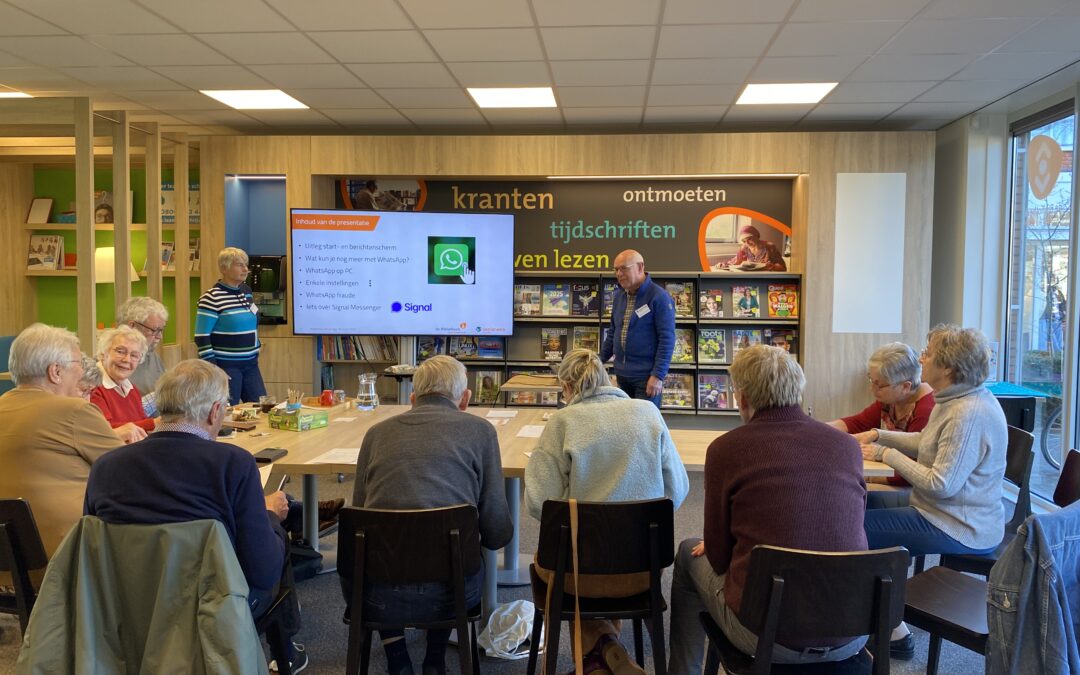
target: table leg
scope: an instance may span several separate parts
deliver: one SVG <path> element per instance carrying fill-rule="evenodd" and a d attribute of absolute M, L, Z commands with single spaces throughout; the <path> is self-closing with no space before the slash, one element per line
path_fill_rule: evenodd
<path fill-rule="evenodd" d="M 304 474 L 302 480 L 303 493 L 302 498 L 304 508 L 303 521 L 303 538 L 315 552 L 319 550 L 319 540 L 318 495 L 317 476 L 313 474 Z"/>
<path fill-rule="evenodd" d="M 519 533 L 520 503 L 520 485 L 521 479 L 516 477 L 504 477 L 506 499 L 508 504 L 511 519 L 514 526 L 512 539 L 503 550 L 503 566 L 498 570 L 497 577 L 498 584 L 504 586 L 521 586 L 530 584 L 530 579 L 528 571 L 528 560 L 523 567 L 519 567 Z"/>

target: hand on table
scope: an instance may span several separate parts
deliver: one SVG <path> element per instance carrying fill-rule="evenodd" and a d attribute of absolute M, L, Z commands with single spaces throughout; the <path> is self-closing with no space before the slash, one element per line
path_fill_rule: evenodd
<path fill-rule="evenodd" d="M 280 520 L 284 520 L 288 513 L 289 506 L 284 491 L 277 491 L 265 497 L 266 509 L 274 514 Z"/>
<path fill-rule="evenodd" d="M 862 455 L 865 460 L 875 461 L 879 462 L 882 461 L 882 457 L 885 447 L 880 445 L 872 443 L 861 444 Z"/>
<path fill-rule="evenodd" d="M 663 386 L 663 381 L 655 376 L 650 376 L 648 379 L 646 389 L 647 396 L 654 397 L 661 393 Z"/>
<path fill-rule="evenodd" d="M 129 422 L 121 426 L 114 428 L 114 433 L 126 444 L 128 444 L 145 439 L 147 435 L 146 431 L 133 423 Z"/>

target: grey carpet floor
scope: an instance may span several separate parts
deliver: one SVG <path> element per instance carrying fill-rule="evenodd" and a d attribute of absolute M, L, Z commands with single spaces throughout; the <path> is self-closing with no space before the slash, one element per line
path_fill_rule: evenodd
<path fill-rule="evenodd" d="M 298 588 L 305 625 L 296 639 L 304 644 L 311 663 L 305 673 L 319 675 L 343 672 L 346 658 L 348 628 L 341 620 L 344 607 L 337 576 L 331 572 L 300 583 Z M 702 473 L 690 473 L 690 495 L 676 514 L 676 540 L 700 535 L 702 527 L 703 492 Z M 939 672 L 943 674 L 970 675 L 984 670 L 984 661 L 981 656 L 949 643 L 944 643 Z M 13 672 L 22 637 L 15 617 L 0 615 L 0 675 Z M 915 629 L 916 654 L 912 662 L 892 662 L 891 673 L 925 673 L 928 645 L 928 634 Z M 523 512 L 520 525 L 522 560 L 530 559 L 538 533 L 537 522 Z M 526 662 L 482 658 L 482 671 L 492 675 L 519 674 L 525 672 Z M 348 499 L 352 492 L 351 476 L 340 483 L 331 476 L 319 480 L 321 499 L 340 496 Z M 410 631 L 406 636 L 411 656 L 418 669 L 423 657 L 424 641 L 422 633 Z M 499 603 L 529 598 L 528 587 L 499 588 Z M 386 673 L 385 658 L 377 644 L 372 651 L 372 673 Z M 573 667 L 565 646 L 559 656 L 559 672 L 568 672 Z M 448 672 L 458 672 L 458 659 L 452 646 L 447 655 Z M 623 641 L 632 654 L 632 637 L 628 625 L 623 632 Z M 646 637 L 647 670 L 653 673 L 651 648 Z M 335 536 L 331 535 L 320 542 L 324 547 L 333 548 Z M 669 597 L 670 575 L 670 569 L 665 575 L 665 597 Z M 928 564 L 936 563 L 931 556 Z"/>

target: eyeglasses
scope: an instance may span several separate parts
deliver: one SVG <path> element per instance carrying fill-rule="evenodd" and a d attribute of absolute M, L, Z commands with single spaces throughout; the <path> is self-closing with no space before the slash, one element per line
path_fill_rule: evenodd
<path fill-rule="evenodd" d="M 895 386 L 894 384 L 888 383 L 881 383 L 877 381 L 872 378 L 868 377 L 868 382 L 871 388 L 875 390 L 879 390 L 890 387 Z"/>
<path fill-rule="evenodd" d="M 134 351 L 130 351 L 123 347 L 115 347 L 111 349 L 111 352 L 121 359 L 129 357 L 136 361 L 141 361 L 144 355 L 140 352 Z"/>
<path fill-rule="evenodd" d="M 631 263 L 625 265 L 613 267 L 613 272 L 617 275 L 620 271 L 625 272 L 630 270 L 635 267 L 639 263 Z"/>
<path fill-rule="evenodd" d="M 140 327 L 147 335 L 155 337 L 159 337 L 163 335 L 164 327 L 160 328 L 154 329 L 138 321 L 130 322 Z"/>

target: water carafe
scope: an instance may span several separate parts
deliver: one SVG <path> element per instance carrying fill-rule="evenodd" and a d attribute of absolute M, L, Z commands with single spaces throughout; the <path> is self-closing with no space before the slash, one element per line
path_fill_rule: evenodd
<path fill-rule="evenodd" d="M 359 385 L 358 392 L 356 396 L 356 407 L 361 410 L 372 410 L 379 405 L 379 399 L 376 390 L 377 373 L 363 373 L 358 376 L 359 380 Z"/>

